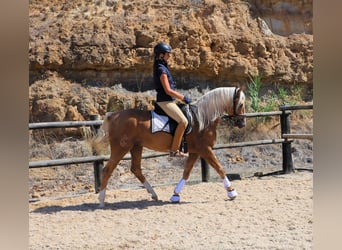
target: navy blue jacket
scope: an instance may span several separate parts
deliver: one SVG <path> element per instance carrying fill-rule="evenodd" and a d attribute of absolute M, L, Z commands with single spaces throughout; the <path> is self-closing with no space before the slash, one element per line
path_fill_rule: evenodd
<path fill-rule="evenodd" d="M 167 63 L 163 60 L 158 60 L 155 62 L 154 69 L 154 73 L 153 78 L 155 86 L 155 88 L 157 92 L 157 102 L 168 101 L 173 101 L 176 99 L 166 94 L 166 93 L 164 89 L 160 80 L 160 76 L 164 73 L 166 74 L 172 90 L 176 90 L 176 87 L 171 74 L 168 68 Z"/>

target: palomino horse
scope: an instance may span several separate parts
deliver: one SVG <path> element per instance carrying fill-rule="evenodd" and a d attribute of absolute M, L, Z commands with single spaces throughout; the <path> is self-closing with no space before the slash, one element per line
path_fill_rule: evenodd
<path fill-rule="evenodd" d="M 185 136 L 186 141 L 189 154 L 186 161 L 182 178 L 174 189 L 174 193 L 171 198 L 171 202 L 179 202 L 180 198 L 179 194 L 188 178 L 196 160 L 201 157 L 214 168 L 222 179 L 224 186 L 230 199 L 234 199 L 237 195 L 226 175 L 224 169 L 218 161 L 212 148 L 216 139 L 216 129 L 222 115 L 227 114 L 233 117 L 235 126 L 241 128 L 245 126 L 246 118 L 243 116 L 245 112 L 245 96 L 241 88 L 229 87 L 220 87 L 212 90 L 208 92 L 191 105 L 195 106 L 197 111 L 193 115 L 193 126 L 191 132 Z M 126 153 L 130 152 L 131 156 L 131 170 L 151 195 L 153 200 L 158 200 L 157 195 L 152 187 L 146 179 L 141 170 L 141 163 L 143 147 L 162 152 L 166 152 L 170 150 L 172 135 L 164 132 L 151 133 L 151 116 L 150 111 L 145 111 L 133 109 L 129 109 L 117 112 L 108 112 L 105 117 L 102 127 L 103 133 L 102 137 L 93 141 L 110 143 L 110 159 L 106 164 L 102 171 L 102 179 L 99 196 L 100 207 L 104 207 L 105 193 L 108 181 L 114 169 Z"/>

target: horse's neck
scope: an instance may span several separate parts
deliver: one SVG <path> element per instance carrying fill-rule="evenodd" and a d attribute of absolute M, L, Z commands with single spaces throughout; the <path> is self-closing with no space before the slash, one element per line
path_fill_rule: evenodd
<path fill-rule="evenodd" d="M 193 110 L 192 109 L 193 127 L 193 128 L 198 127 L 198 129 L 203 130 L 205 128 L 209 128 L 210 126 L 210 130 L 216 130 L 217 127 L 222 118 L 220 117 L 218 117 L 211 121 L 206 124 L 206 126 L 201 129 L 200 128 L 200 122 L 198 118 L 198 114 Z"/>
<path fill-rule="evenodd" d="M 198 119 L 200 126 L 200 131 L 207 126 L 213 121 L 220 117 L 225 113 L 228 113 L 231 105 L 234 92 L 234 88 L 218 88 L 199 99 L 196 105 L 198 108 Z"/>
<path fill-rule="evenodd" d="M 201 109 L 205 109 L 208 116 L 214 115 L 214 116 L 210 118 L 215 119 L 218 117 L 221 117 L 223 114 L 228 113 L 230 107 L 232 102 L 232 98 L 231 96 L 232 94 L 230 89 L 226 92 L 219 92 L 219 96 L 214 94 L 212 96 L 210 95 L 201 103 L 199 108 Z"/>

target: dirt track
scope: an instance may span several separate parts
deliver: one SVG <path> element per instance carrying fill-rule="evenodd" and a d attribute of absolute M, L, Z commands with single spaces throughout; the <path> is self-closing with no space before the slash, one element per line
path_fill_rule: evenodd
<path fill-rule="evenodd" d="M 97 194 L 87 194 L 72 198 L 33 202 L 29 203 L 29 214 L 30 226 L 29 233 L 30 249 L 313 249 L 313 175 L 311 171 L 304 171 L 286 175 L 269 176 L 258 178 L 254 177 L 232 182 L 239 192 L 239 197 L 233 201 L 228 201 L 221 182 L 202 183 L 193 185 L 186 185 L 182 192 L 180 204 L 172 204 L 168 201 L 175 186 L 163 186 L 154 188 L 161 201 L 152 201 L 146 191 L 142 189 L 132 190 L 107 190 L 106 209 L 97 209 Z"/>

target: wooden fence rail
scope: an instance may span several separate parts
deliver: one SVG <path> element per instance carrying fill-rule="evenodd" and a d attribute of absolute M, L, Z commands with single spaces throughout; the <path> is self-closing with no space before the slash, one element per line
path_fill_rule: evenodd
<path fill-rule="evenodd" d="M 29 162 L 29 168 L 36 168 L 47 167 L 67 165 L 73 164 L 88 163 L 99 161 L 108 161 L 110 156 L 108 155 L 94 155 L 96 156 L 79 157 L 49 160 L 45 160 Z M 226 144 L 218 144 L 212 148 L 218 150 L 216 149 L 232 148 L 241 147 L 254 146 L 270 144 L 281 143 L 285 142 L 285 139 L 270 139 L 268 140 L 259 140 L 247 142 L 234 143 Z M 161 153 L 155 152 L 157 153 L 151 153 L 143 154 L 141 157 L 145 159 L 150 158 L 154 158 L 168 155 L 168 153 Z M 126 156 L 121 160 L 130 160 L 131 158 L 130 156 Z"/>
<path fill-rule="evenodd" d="M 290 121 L 289 117 L 292 110 L 313 109 L 313 105 L 285 105 L 279 107 L 280 111 L 263 112 L 255 113 L 247 113 L 243 116 L 247 118 L 258 117 L 280 116 L 281 124 L 281 132 L 282 138 L 276 139 L 262 140 L 225 144 L 217 144 L 212 149 L 234 148 L 238 147 L 257 146 L 261 145 L 282 143 L 283 161 L 283 166 L 282 173 L 288 173 L 293 171 L 293 165 L 291 147 L 292 139 L 313 139 L 313 134 L 291 134 L 290 129 Z M 88 163 L 93 162 L 94 164 L 95 190 L 96 194 L 99 190 L 101 179 L 101 171 L 103 167 L 103 162 L 109 160 L 109 155 L 96 155 L 95 152 L 93 156 L 48 160 L 29 162 L 29 168 L 35 168 L 57 166 L 67 165 L 71 164 Z M 29 123 L 29 129 L 46 129 L 57 128 L 80 127 L 89 126 L 96 135 L 103 121 L 99 119 L 99 115 L 93 115 L 90 117 L 91 121 L 75 121 L 53 122 Z M 209 168 L 207 163 L 202 158 L 201 161 L 202 181 L 206 183 L 209 179 Z M 151 158 L 169 155 L 166 153 L 162 153 L 154 152 L 156 153 L 143 154 L 142 158 Z M 122 160 L 130 160 L 131 156 L 125 156 Z M 223 119 L 229 119 L 229 116 L 225 115 L 224 114 Z"/>
<path fill-rule="evenodd" d="M 80 127 L 89 126 L 99 126 L 104 122 L 101 120 L 96 120 L 92 121 L 74 121 L 54 122 L 47 122 L 33 123 L 29 123 L 29 129 L 41 129 L 60 128 Z"/>

